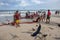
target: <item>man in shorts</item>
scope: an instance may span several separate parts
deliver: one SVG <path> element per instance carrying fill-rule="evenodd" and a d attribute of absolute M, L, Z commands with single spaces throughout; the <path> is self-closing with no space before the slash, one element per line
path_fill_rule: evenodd
<path fill-rule="evenodd" d="M 48 10 L 47 19 L 46 18 L 46 23 L 49 23 L 50 22 L 50 18 L 51 14 L 50 10 Z"/>
<path fill-rule="evenodd" d="M 20 15 L 17 10 L 14 15 L 14 22 L 17 28 L 18 25 L 19 27 L 20 19 Z"/>

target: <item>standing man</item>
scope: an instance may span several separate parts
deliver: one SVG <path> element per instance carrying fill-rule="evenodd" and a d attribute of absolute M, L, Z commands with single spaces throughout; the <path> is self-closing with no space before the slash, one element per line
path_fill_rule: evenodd
<path fill-rule="evenodd" d="M 49 23 L 50 21 L 50 19 L 51 13 L 49 9 L 47 15 L 46 23 Z"/>
<path fill-rule="evenodd" d="M 20 15 L 17 10 L 14 15 L 14 25 L 15 23 L 16 27 L 19 27 L 20 19 Z"/>

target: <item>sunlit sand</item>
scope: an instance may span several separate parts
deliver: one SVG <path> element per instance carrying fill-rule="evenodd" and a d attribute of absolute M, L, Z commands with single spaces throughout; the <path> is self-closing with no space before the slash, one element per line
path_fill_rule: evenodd
<path fill-rule="evenodd" d="M 34 31 L 31 29 L 34 28 L 36 29 L 37 27 L 35 26 L 39 24 L 37 23 L 33 23 L 27 24 L 29 23 L 23 23 L 25 24 L 21 24 L 19 25 L 21 26 L 16 28 L 15 26 L 7 25 L 0 26 L 0 40 L 34 40 L 34 36 L 33 38 L 31 35 Z M 49 24 L 47 24 L 43 22 L 40 23 L 42 27 L 41 30 L 42 35 L 43 34 L 47 34 L 46 40 L 60 40 L 60 27 L 57 27 L 59 26 L 55 23 L 60 23 L 60 18 L 55 17 L 51 17 L 51 23 Z M 1 23 L 0 22 L 0 24 L 1 24 Z M 39 35 L 40 35 L 40 34 L 39 33 Z M 40 40 L 40 39 L 39 38 L 39 40 Z"/>

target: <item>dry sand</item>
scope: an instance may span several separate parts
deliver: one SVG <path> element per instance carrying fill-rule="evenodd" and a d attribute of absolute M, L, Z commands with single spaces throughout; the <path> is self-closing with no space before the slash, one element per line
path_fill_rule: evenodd
<path fill-rule="evenodd" d="M 20 24 L 20 27 L 17 28 L 13 26 L 8 25 L 2 26 L 0 26 L 0 40 L 35 40 L 33 39 L 35 38 L 30 35 L 35 31 L 32 31 L 32 28 L 36 28 L 36 25 L 39 23 L 33 23 L 31 24 Z M 41 23 L 42 26 L 41 31 L 42 34 L 47 34 L 46 40 L 60 40 L 60 29 L 57 25 L 53 24 L 51 24 Z M 51 22 L 58 23 L 60 23 L 60 18 L 52 17 L 51 18 Z M 40 39 L 39 38 L 39 40 L 40 40 Z"/>

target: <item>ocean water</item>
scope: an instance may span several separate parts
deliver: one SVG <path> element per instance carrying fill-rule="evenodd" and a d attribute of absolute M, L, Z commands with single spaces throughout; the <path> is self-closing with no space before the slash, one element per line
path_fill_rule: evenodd
<path fill-rule="evenodd" d="M 0 22 L 7 22 L 7 19 L 11 21 L 13 21 L 13 16 L 15 12 L 16 11 L 0 11 Z M 26 12 L 28 11 L 19 11 L 19 12 L 23 18 L 24 17 L 26 16 Z M 52 15 L 56 14 L 55 13 L 55 11 L 51 11 Z M 37 12 L 35 11 L 30 11 L 31 13 L 30 14 L 34 13 L 32 12 Z M 47 10 L 46 13 L 47 15 Z M 40 14 L 42 14 L 41 12 Z"/>

